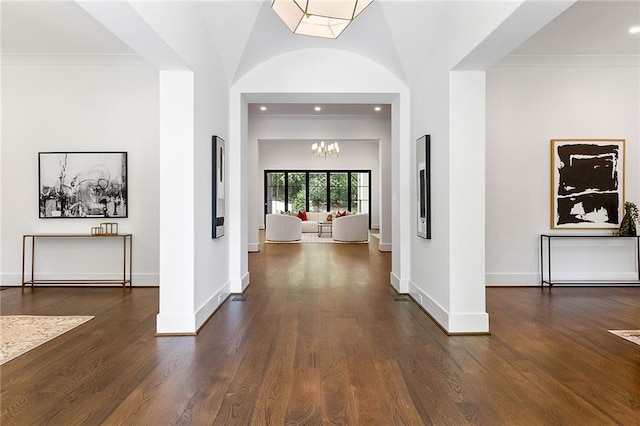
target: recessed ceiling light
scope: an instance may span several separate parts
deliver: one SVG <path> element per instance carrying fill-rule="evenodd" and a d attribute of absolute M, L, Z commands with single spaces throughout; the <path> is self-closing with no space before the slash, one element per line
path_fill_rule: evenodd
<path fill-rule="evenodd" d="M 267 107 L 265 106 L 261 106 L 260 109 L 262 111 L 266 111 L 267 109 Z"/>
<path fill-rule="evenodd" d="M 381 107 L 379 106 L 377 106 L 373 109 L 378 112 L 381 111 Z"/>
<path fill-rule="evenodd" d="M 629 33 L 634 34 L 640 33 L 640 26 L 634 26 L 629 29 Z"/>
<path fill-rule="evenodd" d="M 319 106 L 315 106 L 314 109 L 316 111 L 321 111 L 322 108 Z"/>

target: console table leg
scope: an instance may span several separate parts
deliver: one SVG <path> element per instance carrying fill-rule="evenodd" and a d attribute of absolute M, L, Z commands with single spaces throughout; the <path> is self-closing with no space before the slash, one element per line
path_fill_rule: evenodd
<path fill-rule="evenodd" d="M 25 285 L 25 254 L 26 247 L 25 249 L 26 243 L 26 238 L 27 237 L 23 236 L 22 243 L 22 269 L 21 273 L 22 279 L 22 289 L 24 289 Z"/>
<path fill-rule="evenodd" d="M 126 263 L 127 265 L 126 257 L 127 253 L 126 244 L 126 237 L 123 237 L 123 275 L 122 286 L 126 288 Z"/>
<path fill-rule="evenodd" d="M 548 266 L 547 264 L 548 270 L 548 279 L 549 287 L 551 290 L 552 285 L 551 270 L 551 238 L 548 238 Z"/>
<path fill-rule="evenodd" d="M 32 288 L 34 285 L 34 280 L 35 260 L 35 236 L 31 236 L 32 242 L 32 250 L 31 255 L 32 253 L 31 260 L 31 280 Z"/>
<path fill-rule="evenodd" d="M 132 242 L 132 235 L 130 235 L 129 238 L 129 278 L 130 288 L 132 288 Z"/>

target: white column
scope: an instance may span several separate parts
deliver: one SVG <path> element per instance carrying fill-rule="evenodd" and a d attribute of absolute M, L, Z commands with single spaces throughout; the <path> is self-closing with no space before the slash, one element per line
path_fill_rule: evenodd
<path fill-rule="evenodd" d="M 486 311 L 485 288 L 485 73 L 481 71 L 452 71 L 450 75 L 450 155 L 449 165 L 450 187 L 450 206 L 449 210 L 450 228 L 450 301 L 447 331 L 451 333 L 482 332 L 489 332 L 489 319 Z"/>
<path fill-rule="evenodd" d="M 247 177 L 247 156 L 248 120 L 247 103 L 238 91 L 232 90 L 230 98 L 230 136 L 227 146 L 228 171 L 229 175 L 228 186 L 229 216 L 228 220 L 229 230 L 229 246 L 230 254 L 229 258 L 230 288 L 230 293 L 242 293 L 248 285 L 250 280 L 248 269 L 248 201 L 249 183 Z"/>
<path fill-rule="evenodd" d="M 196 332 L 194 298 L 194 82 L 193 73 L 189 71 L 161 71 L 159 76 L 160 90 L 160 186 L 160 278 L 159 311 L 156 328 L 158 334 L 191 333 Z"/>

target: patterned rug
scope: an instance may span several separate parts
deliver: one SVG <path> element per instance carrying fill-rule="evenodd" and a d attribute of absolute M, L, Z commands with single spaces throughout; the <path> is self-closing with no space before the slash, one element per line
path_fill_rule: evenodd
<path fill-rule="evenodd" d="M 0 365 L 5 363 L 56 337 L 57 337 L 86 322 L 95 317 L 91 316 L 34 316 L 17 315 L 13 316 L 0 316 Z"/>
<path fill-rule="evenodd" d="M 614 334 L 622 338 L 632 342 L 638 345 L 640 345 L 640 330 L 608 330 L 609 332 Z"/>

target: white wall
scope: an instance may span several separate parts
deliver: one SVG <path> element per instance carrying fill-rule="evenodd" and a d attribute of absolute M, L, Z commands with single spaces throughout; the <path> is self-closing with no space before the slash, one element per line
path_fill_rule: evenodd
<path fill-rule="evenodd" d="M 310 139 L 306 140 L 258 140 L 260 159 L 260 175 L 258 179 L 259 184 L 251 187 L 256 189 L 260 186 L 264 189 L 264 170 L 371 170 L 371 184 L 370 215 L 372 227 L 377 229 L 379 225 L 380 193 L 379 180 L 380 176 L 378 163 L 379 145 L 378 140 L 358 141 L 341 139 L 340 143 L 341 151 L 339 158 L 331 157 L 324 158 L 312 156 L 310 145 L 319 139 Z M 264 205 L 264 191 L 262 190 L 257 198 L 252 200 L 250 205 L 258 211 L 265 212 L 259 208 Z M 259 225 L 264 226 L 264 215 L 262 215 Z"/>
<path fill-rule="evenodd" d="M 162 190 L 160 205 L 163 228 L 160 233 L 160 251 L 162 260 L 160 272 L 160 303 L 156 329 L 161 334 L 194 333 L 219 306 L 229 294 L 229 235 L 219 239 L 211 239 L 212 158 L 211 137 L 216 134 L 227 140 L 227 148 L 238 141 L 228 140 L 228 86 L 226 77 L 197 2 L 88 2 L 80 4 L 109 29 L 150 62 L 156 64 L 160 71 L 159 109 L 163 115 L 159 135 L 161 150 L 160 179 L 172 182 Z M 231 217 L 227 206 L 225 218 Z M 171 155 L 175 155 L 175 165 L 171 161 Z"/>
<path fill-rule="evenodd" d="M 446 2 L 422 50 L 432 54 L 421 59 L 419 70 L 411 85 L 411 137 L 413 141 L 425 134 L 431 134 L 432 164 L 432 240 L 424 240 L 415 236 L 416 198 L 411 195 L 411 266 L 409 292 L 449 333 L 484 332 L 489 330 L 483 283 L 485 250 L 483 222 L 485 189 L 485 169 L 483 155 L 485 140 L 485 106 L 483 101 L 485 85 L 482 73 L 487 62 L 507 54 L 518 40 L 525 39 L 536 30 L 535 25 L 520 25 L 530 20 L 540 26 L 560 12 L 559 8 L 549 6 L 542 2 L 521 2 Z M 415 179 L 410 179 L 411 194 L 415 194 Z M 481 222 L 477 227 L 470 227 L 475 217 Z M 411 173 L 415 174 L 415 164 L 410 163 Z"/>
<path fill-rule="evenodd" d="M 493 67 L 487 74 L 487 114 L 486 285 L 539 285 L 539 235 L 550 232 L 550 140 L 557 138 L 626 138 L 626 177 L 625 184 L 626 200 L 640 202 L 640 73 L 638 67 L 592 66 L 565 66 L 539 67 Z M 563 242 L 555 261 L 557 277 L 591 278 L 616 277 L 621 279 L 637 277 L 634 255 L 636 251 L 623 247 L 620 242 L 598 240 L 595 248 L 585 248 L 585 242 Z M 610 235 L 610 231 L 591 231 Z"/>
<path fill-rule="evenodd" d="M 2 206 L 0 217 L 2 234 L 0 264 L 0 284 L 5 285 L 20 285 L 21 257 L 21 235 L 31 233 L 90 233 L 90 228 L 104 221 L 99 219 L 38 219 L 38 151 L 126 151 L 128 155 L 128 218 L 116 219 L 120 233 L 133 233 L 133 285 L 158 285 L 158 228 L 159 224 L 158 169 L 158 69 L 148 65 L 78 65 L 71 63 L 51 63 L 42 57 L 30 64 L 6 60 L 2 67 L 2 153 L 0 175 Z M 113 278 L 113 271 L 121 271 L 122 256 L 120 243 L 113 244 L 74 240 L 55 240 L 38 245 L 37 271 L 40 279 L 91 277 L 96 279 Z"/>
<path fill-rule="evenodd" d="M 371 227 L 380 228 L 380 197 L 381 193 L 379 143 L 390 143 L 391 133 L 391 120 L 380 120 L 351 117 L 328 117 L 320 118 L 298 117 L 249 117 L 249 146 L 259 148 L 259 169 L 250 171 L 251 181 L 261 183 L 250 186 L 250 228 L 250 245 L 257 242 L 257 232 L 252 228 L 264 226 L 264 208 L 263 171 L 270 169 L 353 170 L 358 169 L 371 170 L 372 189 L 371 210 Z M 340 140 L 341 152 L 339 157 L 322 159 L 311 155 L 310 145 L 321 139 Z M 386 187 L 390 187 L 390 182 L 387 177 Z"/>
<path fill-rule="evenodd" d="M 234 231 L 240 233 L 250 222 L 244 216 L 248 209 L 249 192 L 251 171 L 259 169 L 257 150 L 248 145 L 257 138 L 249 138 L 246 112 L 248 103 L 267 102 L 290 102 L 295 98 L 297 103 L 381 103 L 392 104 L 391 143 L 381 143 L 382 151 L 389 154 L 382 158 L 394 160 L 393 150 L 408 150 L 409 97 L 407 87 L 395 76 L 374 62 L 355 54 L 335 49 L 307 49 L 287 53 L 270 59 L 249 72 L 231 88 L 231 139 L 243 139 L 244 145 L 238 148 L 239 153 L 248 151 L 248 155 L 236 155 L 231 166 L 231 192 L 234 194 L 231 209 L 240 214 L 239 220 L 247 222 L 235 224 Z M 405 209 L 400 211 L 400 206 L 410 204 L 408 199 L 401 200 L 394 189 L 382 187 L 381 239 L 391 238 L 391 233 L 384 234 L 382 230 L 392 230 L 391 220 L 400 222 L 402 216 L 411 214 Z M 400 266 L 402 255 L 409 264 L 409 253 L 402 253 L 399 244 L 392 252 L 392 267 L 401 277 Z M 247 262 L 244 256 L 231 273 L 239 282 L 245 274 Z M 240 240 L 232 248 L 232 252 L 247 253 L 249 238 Z M 388 181 L 384 174 L 391 172 L 391 167 L 381 167 L 381 181 Z M 390 199 L 392 204 L 396 200 L 393 214 L 386 214 L 392 207 L 386 206 L 384 200 Z M 251 228 L 257 233 L 259 218 L 255 217 Z M 240 285 L 235 286 L 232 277 L 232 287 L 241 291 L 244 287 Z M 396 188 L 402 184 L 396 180 Z M 385 190 L 392 194 L 385 196 Z M 404 272 L 408 276 L 408 267 Z M 396 161 L 395 170 L 399 167 Z M 244 187 L 243 182 L 249 182 Z M 259 195 L 250 198 L 256 199 Z"/>

